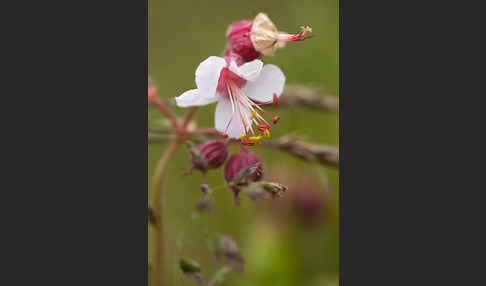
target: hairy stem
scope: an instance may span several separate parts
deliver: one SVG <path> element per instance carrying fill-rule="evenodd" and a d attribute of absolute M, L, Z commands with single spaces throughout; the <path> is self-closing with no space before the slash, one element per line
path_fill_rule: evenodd
<path fill-rule="evenodd" d="M 151 102 L 152 102 L 152 104 L 156 106 L 162 114 L 170 120 L 172 125 L 174 128 L 177 127 L 177 118 L 173 112 L 167 107 L 166 103 L 161 100 L 157 97 L 154 97 Z"/>
<path fill-rule="evenodd" d="M 163 271 L 163 247 L 164 243 L 163 236 L 163 219 L 162 215 L 163 205 L 162 201 L 163 193 L 163 187 L 169 163 L 176 152 L 183 142 L 189 137 L 186 134 L 171 138 L 170 144 L 159 161 L 154 175 L 152 188 L 153 192 L 153 199 L 152 210 L 157 222 L 154 228 L 152 243 L 153 243 L 153 267 L 152 286 L 163 286 L 163 281 L 162 273 Z M 187 111 L 184 117 L 182 127 L 184 129 L 186 128 L 197 108 L 193 107 Z M 178 125 L 174 125 L 175 129 Z"/>
<path fill-rule="evenodd" d="M 152 241 L 153 245 L 153 267 L 152 286 L 162 286 L 163 246 L 163 232 L 162 207 L 163 185 L 169 162 L 181 144 L 182 142 L 176 139 L 177 140 L 172 140 L 170 144 L 158 163 L 158 165 L 153 178 L 153 212 L 158 222 L 153 231 L 153 237 Z"/>
<path fill-rule="evenodd" d="M 197 110 L 197 107 L 190 107 L 186 113 L 183 120 L 182 127 L 185 128 L 189 123 L 191 119 Z"/>

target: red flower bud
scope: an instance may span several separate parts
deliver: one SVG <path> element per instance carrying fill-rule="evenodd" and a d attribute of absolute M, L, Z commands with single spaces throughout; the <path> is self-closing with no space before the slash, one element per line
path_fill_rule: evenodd
<path fill-rule="evenodd" d="M 190 150 L 192 165 L 191 169 L 197 169 L 205 173 L 208 169 L 215 169 L 221 167 L 224 163 L 228 155 L 226 142 L 219 141 L 215 140 L 211 140 L 203 143 L 196 148 L 192 147 Z"/>
<path fill-rule="evenodd" d="M 264 170 L 262 161 L 256 153 L 248 151 L 245 147 L 240 152 L 233 154 L 228 160 L 225 166 L 224 171 L 224 175 L 225 179 L 232 189 L 235 196 L 235 204 L 238 204 L 238 195 L 240 191 L 239 187 L 243 186 L 247 186 L 250 182 L 254 182 L 262 180 Z"/>

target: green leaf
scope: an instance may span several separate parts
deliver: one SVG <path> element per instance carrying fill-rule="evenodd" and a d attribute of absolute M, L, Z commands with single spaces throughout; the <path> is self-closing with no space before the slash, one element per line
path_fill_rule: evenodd
<path fill-rule="evenodd" d="M 182 271 L 186 274 L 192 274 L 200 272 L 201 270 L 199 263 L 191 259 L 181 258 L 180 261 L 180 267 Z"/>

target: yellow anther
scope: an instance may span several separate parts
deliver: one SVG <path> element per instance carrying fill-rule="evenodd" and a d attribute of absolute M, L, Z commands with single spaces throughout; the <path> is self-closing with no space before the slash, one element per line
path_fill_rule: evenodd
<path fill-rule="evenodd" d="M 253 119 L 257 118 L 257 113 L 254 111 L 252 111 L 251 115 L 251 119 Z"/>
<path fill-rule="evenodd" d="M 270 132 L 268 129 L 265 129 L 264 132 L 264 137 L 266 138 L 270 138 L 271 137 Z"/>
<path fill-rule="evenodd" d="M 245 133 L 243 133 L 242 135 L 241 133 L 240 139 L 246 139 L 246 137 L 247 137 Z"/>
<path fill-rule="evenodd" d="M 252 137 L 251 137 L 248 139 L 255 143 L 257 144 L 262 140 L 262 136 L 254 136 Z"/>

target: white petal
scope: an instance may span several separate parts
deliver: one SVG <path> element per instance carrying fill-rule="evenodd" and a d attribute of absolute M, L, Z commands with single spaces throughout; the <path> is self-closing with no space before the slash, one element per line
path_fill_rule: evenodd
<path fill-rule="evenodd" d="M 200 94 L 204 95 L 211 96 L 215 94 L 221 70 L 226 66 L 226 61 L 220 57 L 212 56 L 201 62 L 201 63 L 196 70 L 195 75 L 195 80 Z"/>
<path fill-rule="evenodd" d="M 277 66 L 270 64 L 264 66 L 262 70 L 258 79 L 252 82 L 247 82 L 243 88 L 243 91 L 245 95 L 254 100 L 261 102 L 265 102 L 273 100 L 273 95 L 275 92 L 278 98 L 281 94 L 285 84 L 285 77 L 282 71 Z"/>
<path fill-rule="evenodd" d="M 230 138 L 239 139 L 241 135 L 245 132 L 238 110 L 236 109 L 230 124 L 227 130 L 226 129 L 231 118 L 233 113 L 233 112 L 230 100 L 223 99 L 218 102 L 216 107 L 215 116 L 215 128 L 220 132 L 226 132 Z M 250 113 L 242 108 L 241 111 L 243 118 L 250 118 Z M 245 119 L 247 126 L 250 126 L 247 120 Z"/>
<path fill-rule="evenodd" d="M 245 79 L 249 81 L 253 81 L 257 79 L 259 76 L 263 66 L 263 62 L 257 59 L 239 66 L 233 61 L 230 64 L 229 69 L 236 74 Z"/>
<path fill-rule="evenodd" d="M 206 105 L 215 102 L 219 98 L 215 95 L 211 96 L 205 96 L 204 94 L 200 94 L 198 89 L 193 89 L 183 93 L 183 94 L 178 97 L 175 98 L 177 105 L 177 106 L 181 107 L 198 106 Z"/>

